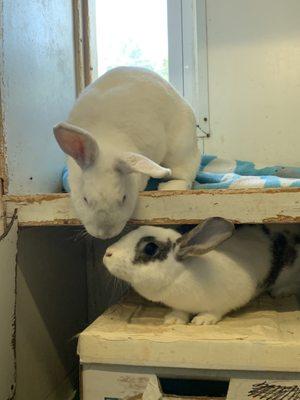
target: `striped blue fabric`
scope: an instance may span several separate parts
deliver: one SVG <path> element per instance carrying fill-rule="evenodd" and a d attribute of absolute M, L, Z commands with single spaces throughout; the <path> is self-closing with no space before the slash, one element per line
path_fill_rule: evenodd
<path fill-rule="evenodd" d="M 251 161 L 231 160 L 223 159 L 213 155 L 203 155 L 201 161 L 194 185 L 192 189 L 215 189 L 238 188 L 270 188 L 293 187 L 300 187 L 300 167 L 277 166 L 279 165 L 272 166 L 258 165 Z M 68 173 L 67 167 L 65 167 L 62 174 L 62 183 L 64 191 L 69 192 Z M 158 185 L 159 181 L 151 178 L 146 189 L 147 190 L 156 190 Z"/>
<path fill-rule="evenodd" d="M 228 160 L 209 155 L 203 155 L 194 186 L 194 189 L 215 189 L 238 188 L 270 188 L 293 187 L 300 187 L 300 167 L 274 166 L 259 165 L 250 161 L 232 160 Z"/>

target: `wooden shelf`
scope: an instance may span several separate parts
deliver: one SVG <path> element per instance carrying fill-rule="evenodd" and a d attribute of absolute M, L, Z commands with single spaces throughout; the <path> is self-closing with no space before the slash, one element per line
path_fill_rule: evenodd
<path fill-rule="evenodd" d="M 145 192 L 141 193 L 136 210 L 130 222 L 137 224 L 154 224 L 158 225 L 171 224 L 195 224 L 208 217 L 219 216 L 229 219 L 236 223 L 300 223 L 300 188 L 285 188 L 283 189 L 243 189 L 183 191 L 165 191 Z M 36 195 L 21 196 L 7 195 L 3 197 L 6 205 L 6 212 L 8 217 L 12 215 L 14 210 L 18 208 L 18 222 L 22 226 L 80 225 L 72 208 L 68 194 L 40 194 Z"/>
<path fill-rule="evenodd" d="M 273 299 L 267 295 L 258 298 L 247 306 L 236 312 L 230 314 L 217 324 L 204 326 L 186 325 L 163 325 L 163 319 L 169 309 L 157 304 L 148 302 L 138 297 L 126 299 L 108 310 L 79 335 L 78 352 L 82 363 L 146 366 L 180 368 L 195 368 L 217 370 L 279 371 L 300 372 L 300 318 L 299 303 L 295 297 Z"/>

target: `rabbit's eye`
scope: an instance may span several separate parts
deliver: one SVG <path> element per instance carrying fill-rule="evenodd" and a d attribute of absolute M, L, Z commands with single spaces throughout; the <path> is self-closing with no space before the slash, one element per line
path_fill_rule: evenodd
<path fill-rule="evenodd" d="M 159 246 L 156 244 L 152 242 L 148 242 L 150 243 L 147 243 L 143 250 L 144 253 L 149 256 L 154 256 L 158 253 L 159 249 Z"/>
<path fill-rule="evenodd" d="M 139 241 L 136 246 L 135 251 L 135 255 L 133 261 L 134 264 L 144 264 L 158 260 L 163 261 L 167 258 L 169 254 L 172 249 L 172 243 L 169 238 L 167 241 L 161 241 L 157 240 L 154 236 L 143 236 Z"/>
<path fill-rule="evenodd" d="M 84 202 L 87 204 L 88 204 L 88 201 L 86 197 L 83 197 Z"/>
<path fill-rule="evenodd" d="M 125 194 L 122 199 L 122 204 L 124 204 L 126 200 L 127 196 Z"/>

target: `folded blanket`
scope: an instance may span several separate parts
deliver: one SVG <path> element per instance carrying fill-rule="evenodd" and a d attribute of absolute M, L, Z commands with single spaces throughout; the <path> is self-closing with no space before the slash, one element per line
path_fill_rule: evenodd
<path fill-rule="evenodd" d="M 259 165 L 249 161 L 233 160 L 228 160 L 209 155 L 203 155 L 194 186 L 194 189 L 215 189 L 238 188 L 269 188 L 292 187 L 300 187 L 300 167 L 274 166 L 267 166 Z"/>
<path fill-rule="evenodd" d="M 215 189 L 238 188 L 269 188 L 292 187 L 300 187 L 300 167 L 274 166 L 267 166 L 259 165 L 249 161 L 231 160 L 222 159 L 211 155 L 203 155 L 199 169 L 192 189 Z M 68 180 L 68 171 L 65 166 L 62 176 L 63 188 L 66 192 L 70 191 Z M 147 190 L 156 190 L 159 183 L 159 181 L 151 178 L 146 189 Z"/>

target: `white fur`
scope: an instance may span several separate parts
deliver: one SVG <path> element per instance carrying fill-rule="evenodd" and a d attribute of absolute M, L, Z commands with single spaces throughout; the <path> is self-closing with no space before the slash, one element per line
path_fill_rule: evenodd
<path fill-rule="evenodd" d="M 138 192 L 144 189 L 150 176 L 155 177 L 165 177 L 170 182 L 164 182 L 160 189 L 190 189 L 201 159 L 196 138 L 196 123 L 192 109 L 170 84 L 154 73 L 145 69 L 130 67 L 120 67 L 106 73 L 87 88 L 80 96 L 73 108 L 64 126 L 59 125 L 54 129 L 57 139 L 63 149 L 64 145 L 59 137 L 69 124 L 86 132 L 94 139 L 98 148 L 96 162 L 89 162 L 88 168 L 82 169 L 71 156 L 68 161 L 72 202 L 78 215 L 90 234 L 100 238 L 107 238 L 115 236 L 120 233 L 133 212 L 137 202 Z M 139 155 L 144 156 L 144 162 L 134 157 Z M 122 204 L 121 199 L 127 195 L 126 204 Z M 88 198 L 88 205 L 82 198 Z"/>
<path fill-rule="evenodd" d="M 185 323 L 190 314 L 196 315 L 191 322 L 195 324 L 212 324 L 218 322 L 224 315 L 233 310 L 243 306 L 261 292 L 260 286 L 268 275 L 272 261 L 270 237 L 263 232 L 260 226 L 248 226 L 235 231 L 234 235 L 214 249 L 200 256 L 187 258 L 182 261 L 176 259 L 178 244 L 170 251 L 167 260 L 136 264 L 133 263 L 136 245 L 140 239 L 146 236 L 154 236 L 157 240 L 164 241 L 171 240 L 173 244 L 181 235 L 173 230 L 157 227 L 143 226 L 125 236 L 108 248 L 103 260 L 106 266 L 112 274 L 130 283 L 136 291 L 150 300 L 163 303 L 175 310 L 165 318 L 167 323 Z M 273 288 L 289 288 L 289 294 L 300 287 L 300 260 L 299 256 L 293 266 L 289 266 L 282 271 Z"/>

